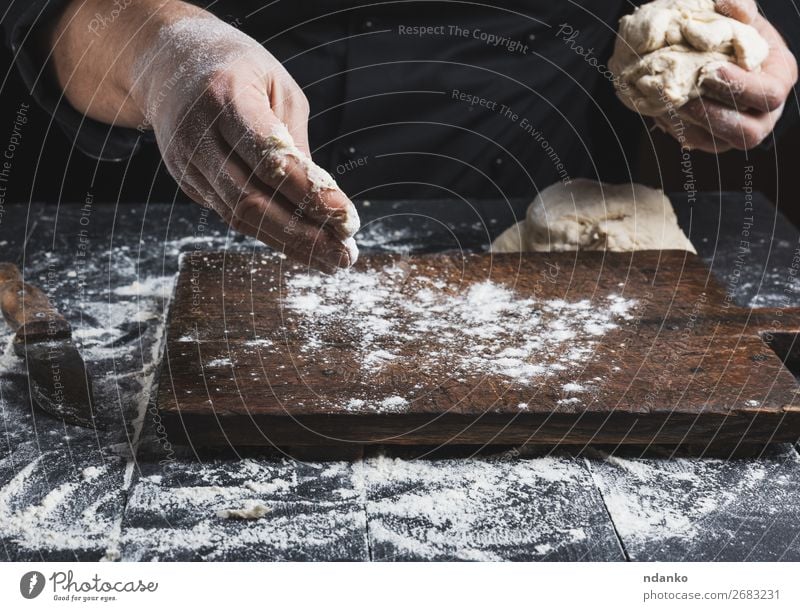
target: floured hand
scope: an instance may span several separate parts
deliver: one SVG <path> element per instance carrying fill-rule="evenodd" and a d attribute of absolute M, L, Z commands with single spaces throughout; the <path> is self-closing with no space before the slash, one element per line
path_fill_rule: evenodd
<path fill-rule="evenodd" d="M 354 264 L 358 252 L 352 237 L 360 226 L 356 209 L 329 174 L 311 161 L 307 140 L 308 103 L 302 91 L 279 62 L 256 41 L 207 13 L 185 15 L 160 27 L 150 51 L 137 60 L 133 70 L 138 76 L 131 93 L 154 131 L 167 168 L 190 198 L 217 211 L 233 228 L 281 250 L 293 258 L 327 272 Z"/>
<path fill-rule="evenodd" d="M 769 45 L 769 54 L 762 64 L 760 71 L 748 71 L 733 63 L 725 62 L 707 74 L 703 84 L 706 96 L 690 101 L 678 110 L 678 115 L 683 122 L 684 131 L 681 135 L 687 147 L 708 152 L 722 152 L 732 149 L 748 150 L 757 146 L 771 133 L 782 113 L 786 101 L 798 77 L 797 61 L 778 32 L 758 11 L 753 0 L 718 0 L 715 7 L 718 12 L 754 27 Z M 664 115 L 655 119 L 661 129 L 677 138 L 680 124 Z"/>

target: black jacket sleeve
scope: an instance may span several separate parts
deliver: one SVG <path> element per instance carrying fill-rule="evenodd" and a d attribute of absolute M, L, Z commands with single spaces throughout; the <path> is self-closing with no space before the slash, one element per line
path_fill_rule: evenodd
<path fill-rule="evenodd" d="M 42 27 L 51 23 L 70 0 L 0 0 L 0 12 L 5 43 L 12 54 L 12 60 L 35 101 L 48 112 L 80 151 L 94 158 L 106 161 L 124 160 L 137 151 L 142 140 L 153 141 L 152 132 L 113 126 L 97 121 L 85 116 L 70 105 L 57 82 L 52 69 L 48 64 L 47 52 L 39 35 Z M 87 31 L 87 36 L 93 35 Z"/>

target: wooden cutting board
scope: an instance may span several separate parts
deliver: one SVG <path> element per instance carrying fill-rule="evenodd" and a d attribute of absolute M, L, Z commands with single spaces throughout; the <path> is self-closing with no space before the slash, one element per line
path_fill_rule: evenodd
<path fill-rule="evenodd" d="M 335 446 L 345 444 L 515 444 L 528 443 L 695 444 L 782 441 L 800 438 L 800 403 L 798 382 L 782 361 L 796 358 L 795 338 L 800 331 L 800 311 L 791 308 L 752 310 L 736 307 L 696 256 L 680 251 L 627 253 L 580 253 L 385 255 L 363 257 L 354 269 L 329 278 L 266 252 L 242 254 L 200 252 L 184 255 L 171 308 L 158 398 L 162 419 L 171 440 L 199 445 Z"/>

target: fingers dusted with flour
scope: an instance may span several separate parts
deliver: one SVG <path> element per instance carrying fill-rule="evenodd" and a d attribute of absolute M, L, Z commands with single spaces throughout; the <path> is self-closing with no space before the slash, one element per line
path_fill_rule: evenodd
<path fill-rule="evenodd" d="M 708 99 L 700 99 L 689 102 L 679 110 L 680 117 L 686 121 L 705 130 L 718 141 L 736 149 L 745 150 L 751 149 L 762 143 L 772 131 L 782 111 L 782 107 L 767 113 L 753 113 L 743 110 L 739 110 Z"/>
<path fill-rule="evenodd" d="M 685 147 L 690 150 L 697 150 L 709 153 L 720 153 L 728 151 L 733 147 L 723 141 L 715 139 L 707 130 L 700 126 L 685 121 L 679 117 L 677 119 L 661 117 L 654 117 L 654 121 L 661 131 L 671 135 Z"/>
<path fill-rule="evenodd" d="M 761 144 L 773 130 L 783 112 L 785 104 L 798 77 L 797 61 L 776 29 L 760 14 L 753 0 L 717 0 L 716 7 L 718 12 L 749 25 L 759 33 L 769 46 L 769 53 L 758 70 L 747 70 L 733 63 L 725 62 L 708 72 L 702 84 L 706 94 L 705 98 L 692 101 L 680 109 L 681 117 L 708 131 L 716 140 L 727 143 L 730 147 L 742 150 L 748 150 Z"/>
<path fill-rule="evenodd" d="M 798 68 L 796 59 L 786 45 L 782 37 L 770 22 L 759 14 L 753 0 L 728 0 L 724 2 L 718 1 L 717 10 L 755 28 L 768 44 L 770 52 L 757 71 L 748 71 L 735 64 L 724 63 L 707 75 L 704 84 L 709 95 L 725 103 L 735 104 L 738 108 L 766 113 L 777 110 L 783 106 L 798 78 Z"/>
<path fill-rule="evenodd" d="M 758 16 L 758 10 L 754 0 L 715 0 L 716 8 L 717 12 L 741 22 L 749 24 Z"/>
<path fill-rule="evenodd" d="M 260 181 L 293 202 L 304 217 L 327 227 L 342 239 L 352 237 L 360 227 L 358 215 L 352 203 L 340 189 L 328 172 L 314 163 L 309 155 L 297 145 L 287 126 L 273 113 L 261 111 L 260 116 L 249 120 L 241 115 L 238 108 L 224 114 L 220 121 L 220 129 L 228 145 L 236 151 Z"/>
<path fill-rule="evenodd" d="M 214 181 L 221 199 L 234 202 L 233 206 L 226 207 L 225 218 L 234 229 L 258 239 L 278 249 L 297 260 L 329 273 L 340 267 L 347 267 L 356 262 L 358 252 L 352 237 L 341 238 L 328 227 L 313 222 L 300 213 L 298 208 L 281 193 L 262 183 L 236 152 L 232 150 Z"/>
<path fill-rule="evenodd" d="M 174 176 L 180 175 L 182 166 L 190 163 L 200 171 L 216 192 L 215 208 L 233 228 L 262 241 L 305 263 L 327 272 L 351 265 L 358 255 L 352 237 L 360 227 L 356 209 L 328 173 L 312 161 L 306 143 L 308 104 L 302 91 L 276 59 L 253 40 L 213 17 L 202 15 L 168 25 L 160 38 L 173 56 L 185 48 L 195 53 L 200 40 L 206 45 L 205 60 L 194 68 L 183 88 L 184 95 L 175 97 L 171 108 L 152 111 L 153 125 L 164 159 Z M 289 129 L 299 136 L 299 147 Z M 145 107 L 153 106 L 145 97 Z M 193 62 L 191 54 L 185 61 Z"/>

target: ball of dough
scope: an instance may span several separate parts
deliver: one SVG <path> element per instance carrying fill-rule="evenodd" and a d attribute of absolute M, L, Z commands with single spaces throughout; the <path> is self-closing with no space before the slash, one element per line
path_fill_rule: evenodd
<path fill-rule="evenodd" d="M 659 116 L 683 105 L 690 100 L 704 95 L 703 83 L 721 62 L 732 62 L 748 70 L 758 70 L 769 52 L 769 45 L 753 27 L 715 12 L 715 0 L 656 0 L 640 6 L 631 14 L 621 19 L 614 52 L 608 66 L 615 76 L 618 95 L 626 106 L 644 115 Z"/>
<path fill-rule="evenodd" d="M 491 248 L 492 252 L 600 250 L 618 251 L 679 249 L 696 252 L 691 243 L 679 227 L 676 216 L 669 200 L 661 190 L 634 183 L 614 185 L 579 178 L 566 185 L 561 182 L 552 185 L 540 192 L 529 207 L 524 220 L 509 228 L 494 241 Z"/>

